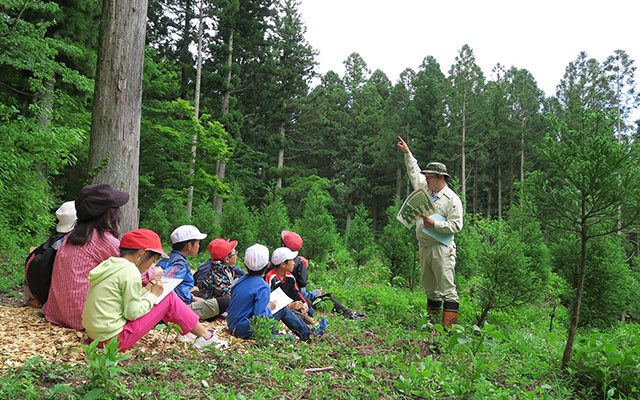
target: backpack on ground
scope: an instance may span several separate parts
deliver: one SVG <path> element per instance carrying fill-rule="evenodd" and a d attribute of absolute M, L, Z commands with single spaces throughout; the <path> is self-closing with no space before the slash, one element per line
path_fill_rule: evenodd
<path fill-rule="evenodd" d="M 39 301 L 41 305 L 44 305 L 48 298 L 49 288 L 51 284 L 51 279 L 54 262 L 58 245 L 54 249 L 54 244 L 66 235 L 64 234 L 56 234 L 32 251 L 27 258 L 25 264 L 25 281 L 28 288 L 31 292 L 35 299 Z"/>

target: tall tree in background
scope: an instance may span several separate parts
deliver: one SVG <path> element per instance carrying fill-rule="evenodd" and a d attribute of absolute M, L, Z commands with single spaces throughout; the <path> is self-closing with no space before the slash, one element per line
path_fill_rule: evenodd
<path fill-rule="evenodd" d="M 261 73 L 269 50 L 266 33 L 272 21 L 274 0 L 225 0 L 215 3 L 212 11 L 218 18 L 218 30 L 209 47 L 212 57 L 209 63 L 205 64 L 204 70 L 210 72 L 211 96 L 206 100 L 211 109 L 217 109 L 219 113 L 214 115 L 232 136 L 238 153 L 243 154 L 243 162 L 234 166 L 242 168 L 251 160 L 249 170 L 238 171 L 235 178 L 242 179 L 250 172 L 256 175 L 259 168 L 253 162 L 264 163 L 259 154 L 254 161 L 251 156 L 253 152 L 259 152 L 256 146 L 248 146 L 244 143 L 246 131 L 256 129 L 250 124 L 244 132 L 241 130 L 248 116 L 260 118 L 260 107 L 265 104 L 259 101 L 265 99 L 260 95 L 264 88 L 265 75 Z M 219 181 L 224 181 L 227 173 L 227 162 L 220 160 L 215 168 Z M 223 203 L 223 194 L 217 192 L 214 198 L 214 207 L 217 212 L 221 212 Z"/>
<path fill-rule="evenodd" d="M 585 109 L 589 109 L 593 111 L 606 111 L 615 108 L 613 98 L 615 93 L 610 86 L 609 81 L 601 64 L 595 58 L 589 58 L 586 52 L 580 52 L 578 56 L 574 61 L 570 62 L 560 83 L 557 87 L 556 98 L 559 104 L 558 108 L 554 110 L 557 115 L 562 117 L 571 128 L 573 119 L 581 120 L 582 113 Z"/>
<path fill-rule="evenodd" d="M 616 134 L 619 140 L 622 141 L 622 135 L 629 132 L 633 127 L 629 120 L 630 113 L 640 105 L 640 93 L 637 91 L 635 79 L 635 69 L 634 60 L 630 58 L 626 52 L 622 50 L 615 50 L 613 55 L 609 56 L 603 64 L 604 70 L 609 79 L 609 83 L 614 95 L 614 105 L 618 119 Z"/>
<path fill-rule="evenodd" d="M 473 214 L 478 212 L 478 190 L 479 181 L 483 180 L 481 185 L 486 191 L 486 216 L 491 217 L 494 190 L 497 195 L 497 204 L 496 208 L 498 217 L 502 217 L 503 170 L 511 156 L 508 151 L 512 149 L 509 142 L 513 130 L 509 120 L 507 101 L 508 83 L 506 79 L 506 72 L 501 64 L 497 64 L 492 71 L 494 79 L 486 83 L 487 113 L 487 122 L 488 136 L 485 145 L 480 149 L 483 157 L 483 161 L 486 165 L 485 172 L 480 179 L 478 168 L 474 168 L 474 177 Z M 477 151 L 473 161 L 478 164 Z"/>
<path fill-rule="evenodd" d="M 515 127 L 519 133 L 520 175 L 520 181 L 524 183 L 525 163 L 525 155 L 530 149 L 531 144 L 539 140 L 533 135 L 535 128 L 540 126 L 540 114 L 542 107 L 543 92 L 537 87 L 537 82 L 528 70 L 512 67 L 507 73 L 507 80 L 510 84 L 508 95 L 509 105 L 511 117 L 515 123 Z"/>
<path fill-rule="evenodd" d="M 477 103 L 478 97 L 483 90 L 484 82 L 484 75 L 475 62 L 475 57 L 472 50 L 468 45 L 464 45 L 455 59 L 455 63 L 451 66 L 447 83 L 446 96 L 446 113 L 450 131 L 453 137 L 449 138 L 451 143 L 459 143 L 461 191 L 461 198 L 466 199 L 467 185 L 467 142 L 471 133 L 475 133 L 470 129 L 478 122 L 474 120 L 480 110 Z"/>
<path fill-rule="evenodd" d="M 340 178 L 336 184 L 337 190 L 344 206 L 344 232 L 349 230 L 349 222 L 353 214 L 353 205 L 359 201 L 354 201 L 354 194 L 357 198 L 357 192 L 363 189 L 360 185 L 364 184 L 363 171 L 363 156 L 366 149 L 367 138 L 372 132 L 368 130 L 366 125 L 371 114 L 367 115 L 367 111 L 372 111 L 367 103 L 380 102 L 374 89 L 370 84 L 365 91 L 365 86 L 369 79 L 371 73 L 362 57 L 356 53 L 352 53 L 343 63 L 345 67 L 345 74 L 343 78 L 344 87 L 349 96 L 348 105 L 346 109 L 346 118 L 342 127 L 342 132 L 337 132 L 338 150 L 334 165 L 335 175 Z"/>
<path fill-rule="evenodd" d="M 275 142 L 279 144 L 276 170 L 276 187 L 281 189 L 285 156 L 285 147 L 289 147 L 287 137 L 292 136 L 290 131 L 299 111 L 301 99 L 307 94 L 310 81 L 313 75 L 313 69 L 316 64 L 314 60 L 315 53 L 304 37 L 306 30 L 297 11 L 300 2 L 294 0 L 284 0 L 279 2 L 273 30 L 270 40 L 272 44 L 272 53 L 270 59 L 275 65 L 271 90 L 264 94 L 269 97 L 274 107 L 272 117 L 281 139 Z"/>
<path fill-rule="evenodd" d="M 138 228 L 138 185 L 141 105 L 143 76 L 144 46 L 147 0 L 104 0 L 100 27 L 98 57 L 89 156 L 89 168 L 96 173 L 93 179 L 93 183 L 110 183 L 114 188 L 130 193 L 130 200 L 122 209 L 124 214 L 122 231 L 126 232 Z"/>
<path fill-rule="evenodd" d="M 200 96 L 201 82 L 202 60 L 203 56 L 202 52 L 202 48 L 204 32 L 204 1 L 200 0 L 198 8 L 199 18 L 197 40 L 197 57 L 196 76 L 194 100 L 194 119 L 198 121 L 200 114 Z M 187 198 L 187 216 L 191 217 L 192 213 L 193 199 L 193 192 L 194 188 L 193 184 L 193 180 L 195 169 L 198 135 L 196 130 L 192 138 L 191 155 L 191 166 L 189 170 L 189 176 L 191 181 L 189 186 Z"/>

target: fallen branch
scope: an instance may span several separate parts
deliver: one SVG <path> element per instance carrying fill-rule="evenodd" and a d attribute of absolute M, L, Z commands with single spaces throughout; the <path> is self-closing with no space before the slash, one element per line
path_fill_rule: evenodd
<path fill-rule="evenodd" d="M 333 368 L 331 365 L 330 367 L 314 368 L 309 368 L 304 370 L 305 374 L 307 372 L 320 372 L 332 370 Z"/>

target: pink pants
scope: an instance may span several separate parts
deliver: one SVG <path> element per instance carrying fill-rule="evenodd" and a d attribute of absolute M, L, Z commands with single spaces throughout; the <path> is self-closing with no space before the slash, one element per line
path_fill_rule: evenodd
<path fill-rule="evenodd" d="M 173 323 L 181 327 L 183 335 L 191 331 L 199 320 L 199 318 L 173 291 L 158 304 L 153 306 L 149 312 L 141 317 L 135 320 L 127 322 L 117 337 L 119 341 L 118 348 L 122 351 L 126 350 L 133 346 L 138 340 L 152 329 L 160 320 Z M 100 348 L 111 339 L 99 343 Z"/>

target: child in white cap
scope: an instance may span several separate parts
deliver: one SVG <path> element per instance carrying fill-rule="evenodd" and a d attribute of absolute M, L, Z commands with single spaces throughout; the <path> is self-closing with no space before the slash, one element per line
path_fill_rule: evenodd
<path fill-rule="evenodd" d="M 308 340 L 312 333 L 308 326 L 286 306 L 274 314 L 272 311 L 277 305 L 270 301 L 270 288 L 263 278 L 264 273 L 269 264 L 269 252 L 265 245 L 255 244 L 246 250 L 244 261 L 248 274 L 240 278 L 231 289 L 231 300 L 228 310 L 227 322 L 228 328 L 232 335 L 242 338 L 250 338 L 254 333 L 251 328 L 250 321 L 253 317 L 265 317 L 283 321 L 288 328 L 297 336 L 303 340 Z M 327 323 L 325 318 L 313 333 L 316 337 L 323 334 Z"/>
<path fill-rule="evenodd" d="M 27 303 L 32 306 L 40 307 L 47 301 L 55 255 L 62 243 L 65 237 L 73 228 L 77 219 L 75 205 L 75 201 L 69 201 L 64 203 L 56 210 L 55 214 L 58 221 L 56 228 L 56 233 L 51 236 L 47 241 L 40 246 L 32 250 L 27 259 L 25 266 L 25 294 L 24 298 Z"/>
<path fill-rule="evenodd" d="M 197 227 L 190 225 L 182 225 L 174 230 L 170 236 L 173 250 L 169 254 L 169 258 L 158 262 L 157 266 L 164 270 L 164 276 L 169 278 L 182 279 L 182 281 L 174 290 L 178 297 L 202 319 L 205 320 L 215 317 L 225 312 L 229 302 L 228 298 L 222 298 L 218 299 L 214 298 L 206 299 L 196 296 L 191 292 L 194 287 L 194 279 L 187 258 L 197 255 L 200 245 L 200 241 L 206 238 L 206 234 L 200 232 Z M 195 340 L 195 336 L 189 335 L 186 337 L 191 341 Z"/>

